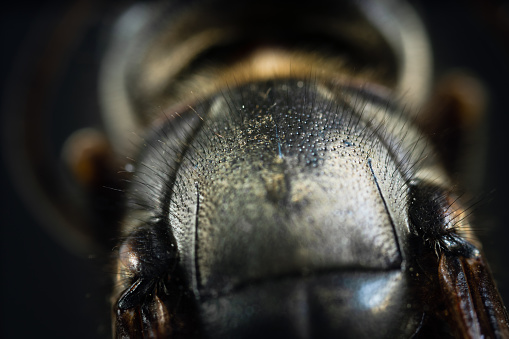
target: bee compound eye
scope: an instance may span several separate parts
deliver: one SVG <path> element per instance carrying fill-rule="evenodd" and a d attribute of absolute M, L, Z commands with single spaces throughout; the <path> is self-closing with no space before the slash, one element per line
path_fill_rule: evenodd
<path fill-rule="evenodd" d="M 469 212 L 463 205 L 459 196 L 450 190 L 425 181 L 418 181 L 410 185 L 410 193 L 409 216 L 411 221 L 412 233 L 437 252 L 438 250 L 459 251 L 464 254 L 473 255 L 478 251 L 474 248 L 480 246 L 479 242 L 473 232 L 468 216 Z"/>
<path fill-rule="evenodd" d="M 157 286 L 163 286 L 167 276 L 173 272 L 177 260 L 176 247 L 169 236 L 167 231 L 164 230 L 164 226 L 154 225 L 144 227 L 128 236 L 119 248 L 118 255 L 118 260 L 120 271 L 120 277 L 123 290 L 118 301 L 118 307 L 121 309 L 128 309 L 141 304 L 151 296 Z"/>
<path fill-rule="evenodd" d="M 130 273 L 135 274 L 141 272 L 141 261 L 139 255 L 136 251 L 133 243 L 133 239 L 129 237 L 129 239 L 120 245 L 119 252 L 119 261 L 123 268 Z"/>
<path fill-rule="evenodd" d="M 128 236 L 120 246 L 118 252 L 118 261 L 120 265 L 120 269 L 125 271 L 125 276 L 139 279 L 152 280 L 159 280 L 174 270 L 178 260 L 178 253 L 175 241 L 168 228 L 165 224 L 155 224 L 146 224 Z"/>

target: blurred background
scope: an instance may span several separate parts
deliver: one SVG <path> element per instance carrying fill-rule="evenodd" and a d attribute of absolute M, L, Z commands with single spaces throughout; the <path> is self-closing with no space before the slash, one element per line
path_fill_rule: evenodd
<path fill-rule="evenodd" d="M 72 253 L 73 248 L 64 248 L 36 219 L 16 192 L 11 175 L 5 166 L 16 151 L 16 146 L 5 142 L 9 132 L 1 125 L 1 156 L 0 177 L 1 182 L 0 263 L 0 338 L 109 338 L 110 326 L 108 292 L 110 288 L 110 268 L 95 252 L 80 256 Z M 97 67 L 106 39 L 102 32 L 109 26 L 119 9 L 131 2 L 120 2 L 106 6 L 84 0 L 76 4 L 54 1 L 36 3 L 18 0 L 15 4 L 3 5 L 0 14 L 0 41 L 2 48 L 0 67 L 2 125 L 6 122 L 5 116 L 16 116 L 26 102 L 25 92 L 33 74 L 33 65 L 41 60 L 50 37 L 58 33 L 63 44 L 56 45 L 48 63 L 48 71 L 54 70 L 55 83 L 41 84 L 39 101 L 35 103 L 51 113 L 52 119 L 59 122 L 51 134 L 51 145 L 57 160 L 60 146 L 68 135 L 78 128 L 97 124 L 98 103 L 96 94 Z M 410 1 L 421 15 L 428 30 L 433 48 L 437 76 L 451 69 L 465 69 L 479 78 L 489 94 L 489 108 L 485 130 L 488 137 L 482 187 L 476 195 L 483 200 L 477 210 L 476 220 L 487 257 L 505 302 L 509 305 L 509 185 L 507 178 L 509 146 L 509 117 L 507 106 L 509 95 L 509 6 L 507 1 L 484 1 L 480 0 L 432 2 Z M 58 96 L 58 106 L 51 100 Z"/>

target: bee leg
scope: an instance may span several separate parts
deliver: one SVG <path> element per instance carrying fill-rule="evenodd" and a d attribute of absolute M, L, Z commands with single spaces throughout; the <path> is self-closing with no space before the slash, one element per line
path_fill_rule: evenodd
<path fill-rule="evenodd" d="M 170 321 L 171 315 L 165 304 L 157 294 L 154 281 L 147 279 L 138 279 L 131 287 L 127 289 L 119 299 L 115 307 L 116 317 L 115 332 L 117 338 L 171 338 L 172 328 Z"/>
<path fill-rule="evenodd" d="M 146 338 L 171 338 L 172 336 L 171 316 L 164 302 L 156 295 L 153 300 L 149 303 L 142 306 L 141 311 L 143 326 L 144 334 Z"/>
<path fill-rule="evenodd" d="M 448 311 L 447 317 L 452 328 L 456 329 L 458 337 L 465 338 L 509 338 L 509 319 L 486 262 L 479 251 L 470 245 L 473 249 L 467 251 L 472 254 L 464 255 L 445 251 L 441 256 L 439 264 L 439 276 L 440 286 L 444 296 Z"/>
<path fill-rule="evenodd" d="M 166 306 L 158 296 L 155 296 L 154 299 L 141 305 L 127 309 L 123 309 L 117 305 L 115 308 L 115 327 L 113 330 L 115 338 L 172 338 L 173 331 L 171 322 L 172 318 Z"/>
<path fill-rule="evenodd" d="M 143 303 L 146 296 L 152 293 L 154 283 L 150 280 L 146 279 L 139 279 L 133 283 L 131 287 L 126 290 L 119 299 L 117 303 L 119 309 L 123 309 L 125 310 L 137 307 Z"/>
<path fill-rule="evenodd" d="M 147 294 L 149 294 L 153 287 L 152 281 L 145 279 L 138 279 L 124 292 L 117 302 L 114 310 L 116 318 L 114 332 L 116 338 L 142 338 L 144 321 L 142 321 L 143 315 L 142 317 L 141 307 Z"/>
<path fill-rule="evenodd" d="M 122 309 L 116 306 L 114 312 L 115 310 L 115 319 L 116 319 L 113 331 L 115 338 L 143 338 L 143 332 L 141 316 L 140 307 L 138 307 L 127 309 Z"/>

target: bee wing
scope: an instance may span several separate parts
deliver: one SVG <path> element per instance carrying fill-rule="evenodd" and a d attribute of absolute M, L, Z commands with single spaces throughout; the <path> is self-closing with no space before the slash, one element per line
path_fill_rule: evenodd
<path fill-rule="evenodd" d="M 447 253 L 442 253 L 439 264 L 439 280 L 441 289 L 445 297 L 449 320 L 452 328 L 456 329 L 458 336 L 464 338 L 509 338 L 509 318 L 484 257 L 478 250 L 470 257 Z"/>

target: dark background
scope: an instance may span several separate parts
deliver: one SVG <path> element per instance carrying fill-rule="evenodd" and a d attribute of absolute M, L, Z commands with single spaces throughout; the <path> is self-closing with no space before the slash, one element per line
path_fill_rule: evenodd
<path fill-rule="evenodd" d="M 74 255 L 55 241 L 32 215 L 15 192 L 11 178 L 4 165 L 7 160 L 3 155 L 0 170 L 1 190 L 0 265 L 0 338 L 100 338 L 109 336 L 109 315 L 107 295 L 110 269 L 100 260 L 91 257 Z M 468 69 L 484 83 L 490 96 L 490 113 L 488 120 L 487 134 L 489 138 L 485 178 L 480 195 L 486 202 L 479 207 L 477 219 L 484 248 L 503 297 L 509 305 L 509 221 L 509 182 L 508 178 L 509 116 L 506 104 L 509 94 L 509 7 L 507 3 L 480 0 L 436 2 L 412 1 L 422 15 L 431 37 L 438 76 L 450 68 Z M 0 67 L 2 102 L 11 101 L 23 79 L 19 77 L 19 65 L 28 53 L 36 53 L 48 30 L 68 6 L 64 1 L 38 4 L 22 1 L 2 8 L 0 16 L 0 41 L 2 48 Z M 96 33 L 80 35 L 79 42 L 85 46 L 85 51 L 68 65 L 83 83 L 79 90 L 93 90 L 97 75 L 87 69 L 97 63 L 101 45 Z M 92 30 L 108 24 L 108 18 L 115 12 L 110 8 L 99 7 L 98 14 L 93 16 Z M 56 139 L 63 138 L 82 123 L 68 120 L 63 116 L 62 123 L 64 129 Z M 92 111 L 97 110 L 97 102 L 92 98 L 85 108 Z M 65 105 L 72 108 L 75 93 L 69 93 L 69 101 Z M 5 141 L 2 134 L 2 148 L 11 147 Z M 10 111 L 6 112 L 4 104 L 2 114 L 17 114 Z"/>

